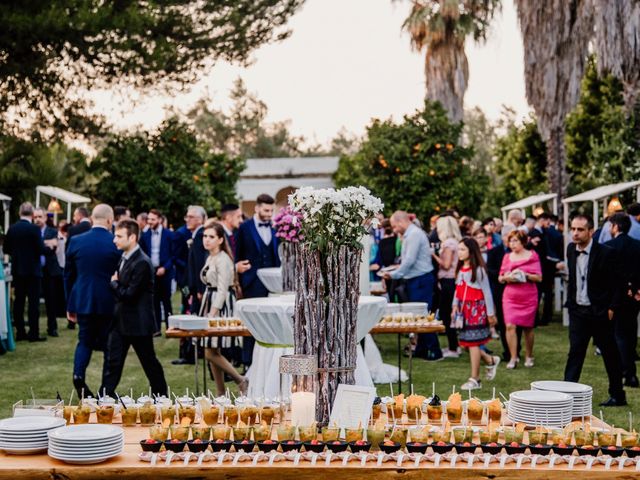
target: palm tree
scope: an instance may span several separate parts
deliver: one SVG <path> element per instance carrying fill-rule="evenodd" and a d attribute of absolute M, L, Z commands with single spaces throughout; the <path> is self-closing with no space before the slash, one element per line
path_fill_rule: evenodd
<path fill-rule="evenodd" d="M 623 84 L 625 102 L 628 112 L 634 107 L 640 93 L 640 3 L 636 0 L 592 0 L 593 11 L 598 13 L 594 15 L 594 48 L 598 65 L 599 73 L 610 73 L 619 78 Z"/>
<path fill-rule="evenodd" d="M 427 99 L 441 102 L 452 121 L 461 121 L 463 116 L 463 101 L 467 86 L 469 74 L 467 58 L 464 49 L 466 37 L 471 34 L 476 41 L 485 40 L 489 24 L 500 4 L 500 0 L 412 0 L 413 6 L 410 14 L 402 27 L 410 33 L 412 46 L 417 51 L 426 50 L 425 60 L 426 92 Z"/>
<path fill-rule="evenodd" d="M 579 98 L 581 81 L 587 58 L 589 41 L 592 37 L 592 10 L 588 0 L 515 0 L 524 46 L 524 68 L 527 100 L 536 113 L 539 131 L 547 146 L 547 164 L 550 189 L 562 198 L 567 194 L 568 179 L 566 168 L 565 133 L 565 117 L 574 108 Z"/>

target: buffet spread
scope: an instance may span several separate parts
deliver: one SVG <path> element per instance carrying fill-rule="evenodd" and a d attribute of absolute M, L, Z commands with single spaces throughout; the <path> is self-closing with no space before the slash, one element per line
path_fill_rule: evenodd
<path fill-rule="evenodd" d="M 36 416 L 23 409 L 11 418 L 0 421 L 0 478 L 37 465 L 43 470 L 67 468 L 66 474 L 81 466 L 99 463 L 102 474 L 113 468 L 114 472 L 141 475 L 140 468 L 150 471 L 179 468 L 233 468 L 328 469 L 336 467 L 365 470 L 382 474 L 390 469 L 484 469 L 496 472 L 518 469 L 541 473 L 547 479 L 552 472 L 621 472 L 640 471 L 640 444 L 638 434 L 632 429 L 613 428 L 591 415 L 579 404 L 581 417 L 554 416 L 559 404 L 572 406 L 573 396 L 563 392 L 543 391 L 550 386 L 584 396 L 591 387 L 563 382 L 533 382 L 531 390 L 511 393 L 508 400 L 467 398 L 454 391 L 445 401 L 434 392 L 428 397 L 416 394 L 376 398 L 371 407 L 369 422 L 365 425 L 342 425 L 292 424 L 289 405 L 275 400 L 203 396 L 159 397 L 81 399 L 77 404 L 54 407 Z M 512 421 L 515 403 L 532 411 L 529 423 Z"/>

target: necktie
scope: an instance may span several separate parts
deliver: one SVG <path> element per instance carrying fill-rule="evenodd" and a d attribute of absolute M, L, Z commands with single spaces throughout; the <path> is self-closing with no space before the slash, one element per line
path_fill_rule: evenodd
<path fill-rule="evenodd" d="M 123 255 L 120 260 L 118 267 L 118 272 L 121 272 L 126 261 L 126 259 L 124 255 Z"/>
<path fill-rule="evenodd" d="M 40 257 L 40 263 L 42 267 L 44 267 L 46 262 L 45 261 L 45 257 L 46 256 L 42 255 Z M 45 239 L 44 238 L 44 229 L 42 229 L 41 232 L 41 238 Z"/>
<path fill-rule="evenodd" d="M 236 235 L 233 234 L 229 235 L 229 242 L 231 250 L 235 257 L 236 247 L 236 241 L 235 236 Z"/>

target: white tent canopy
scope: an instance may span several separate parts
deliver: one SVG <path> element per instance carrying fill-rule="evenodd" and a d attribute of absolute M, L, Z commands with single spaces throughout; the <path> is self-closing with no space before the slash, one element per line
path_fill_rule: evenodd
<path fill-rule="evenodd" d="M 524 215 L 526 214 L 525 209 L 534 206 L 553 200 L 553 213 L 557 215 L 557 194 L 553 193 L 539 193 L 539 194 L 530 196 L 500 208 L 503 214 L 503 220 L 506 221 L 508 212 L 514 209 L 522 210 Z"/>
<path fill-rule="evenodd" d="M 640 181 L 630 181 L 615 184 L 611 184 L 595 188 L 591 190 L 563 199 L 564 209 L 564 222 L 565 232 L 568 232 L 569 222 L 569 204 L 573 203 L 592 202 L 593 206 L 593 211 L 594 227 L 597 229 L 599 225 L 599 202 L 603 200 L 603 210 L 605 216 L 609 198 L 624 191 L 636 188 L 636 197 L 640 202 Z"/>
<path fill-rule="evenodd" d="M 57 187 L 49 186 L 36 186 L 36 207 L 40 207 L 40 197 L 42 193 L 48 196 L 67 203 L 67 221 L 71 221 L 72 204 L 87 204 L 92 200 L 89 198 Z"/>
<path fill-rule="evenodd" d="M 0 202 L 2 206 L 4 213 L 4 228 L 5 234 L 8 229 L 9 227 L 9 206 L 11 201 L 11 197 L 8 196 L 1 193 L 0 194 Z"/>

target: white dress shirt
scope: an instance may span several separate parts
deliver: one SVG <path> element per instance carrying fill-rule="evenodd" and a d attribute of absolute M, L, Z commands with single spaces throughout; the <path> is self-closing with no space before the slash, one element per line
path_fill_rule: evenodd
<path fill-rule="evenodd" d="M 259 219 L 257 215 L 254 215 L 253 219 L 254 219 L 255 226 L 258 232 L 258 233 L 265 245 L 269 245 L 272 241 L 271 222 L 263 222 Z M 260 226 L 260 223 L 269 223 L 269 226 Z"/>
<path fill-rule="evenodd" d="M 583 251 L 576 246 L 576 304 L 583 306 L 590 306 L 591 304 L 588 294 L 588 270 L 589 254 L 590 256 L 593 241 L 591 240 L 586 248 Z M 578 253 L 581 251 L 587 252 L 585 254 Z"/>
<path fill-rule="evenodd" d="M 162 230 L 163 229 L 162 225 L 158 225 L 158 226 L 155 230 L 151 230 L 151 248 L 150 255 L 152 264 L 155 268 L 160 266 L 160 249 Z"/>

